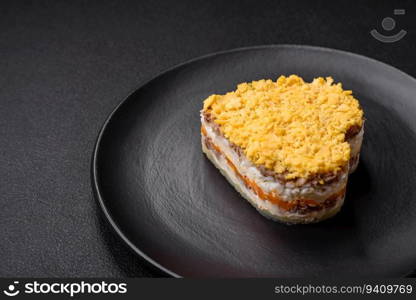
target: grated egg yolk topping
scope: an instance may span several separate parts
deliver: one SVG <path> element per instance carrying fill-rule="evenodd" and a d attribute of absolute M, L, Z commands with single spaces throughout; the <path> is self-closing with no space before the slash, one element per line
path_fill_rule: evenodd
<path fill-rule="evenodd" d="M 286 179 L 310 176 L 314 174 L 338 171 L 350 161 L 350 146 L 345 139 L 346 131 L 353 126 L 362 126 L 363 120 L 363 112 L 358 102 L 353 96 L 351 90 L 343 90 L 341 83 L 334 84 L 332 77 L 322 78 L 315 78 L 311 83 L 305 82 L 300 76 L 292 75 L 288 77 L 280 76 L 276 81 L 268 80 L 262 80 L 239 84 L 236 90 L 222 95 L 211 95 L 204 102 L 203 111 L 210 112 L 215 123 L 219 125 L 220 131 L 228 140 L 241 148 L 248 159 L 256 165 L 261 165 L 280 174 L 284 173 Z"/>

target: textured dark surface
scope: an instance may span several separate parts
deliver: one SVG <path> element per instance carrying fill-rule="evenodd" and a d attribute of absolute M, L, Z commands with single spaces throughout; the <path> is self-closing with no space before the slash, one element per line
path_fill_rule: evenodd
<path fill-rule="evenodd" d="M 94 171 L 100 198 L 116 226 L 133 245 L 167 269 L 186 277 L 241 277 L 267 277 L 356 276 L 397 276 L 409 274 L 416 266 L 416 191 L 412 183 L 416 182 L 416 121 L 413 113 L 416 109 L 416 80 L 386 65 L 364 58 L 336 51 L 305 47 L 276 46 L 250 49 L 220 54 L 190 63 L 162 75 L 134 93 L 112 116 L 99 141 Z M 358 97 L 365 112 L 367 121 L 360 165 L 350 179 L 347 189 L 346 204 L 337 216 L 328 221 L 317 224 L 289 226 L 269 221 L 256 212 L 226 181 L 218 171 L 210 164 L 201 151 L 199 111 L 201 107 L 201 100 L 214 93 L 223 93 L 233 89 L 237 83 L 257 78 L 276 78 L 281 74 L 289 75 L 294 72 L 309 81 L 316 76 L 330 74 Z"/>
<path fill-rule="evenodd" d="M 0 276 L 147 276 L 156 275 L 112 233 L 91 194 L 90 179 L 90 159 L 95 139 L 105 118 L 126 95 L 141 83 L 168 67 L 194 57 L 216 51 L 249 45 L 287 43 L 319 45 L 351 51 L 378 59 L 416 76 L 415 13 L 414 1 L 366 1 L 367 6 L 346 1 L 238 1 L 91 1 L 2 1 L 0 5 L 0 137 L 1 146 L 0 165 L 1 193 L 0 228 Z M 400 42 L 393 44 L 383 44 L 370 37 L 369 32 L 374 27 L 382 31 L 380 24 L 383 17 L 392 16 L 393 8 L 406 8 L 407 14 L 396 18 L 397 26 L 408 31 L 408 35 Z"/>

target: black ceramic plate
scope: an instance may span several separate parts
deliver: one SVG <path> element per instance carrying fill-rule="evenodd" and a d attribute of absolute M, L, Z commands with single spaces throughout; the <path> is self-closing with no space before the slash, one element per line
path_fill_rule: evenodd
<path fill-rule="evenodd" d="M 116 231 L 136 252 L 161 269 L 174 276 L 195 277 L 260 277 L 363 276 L 404 276 L 416 268 L 416 80 L 392 67 L 366 57 L 335 50 L 302 46 L 267 46 L 242 49 L 215 54 L 183 64 L 160 75 L 136 90 L 114 111 L 104 125 L 97 142 L 93 160 L 93 186 L 102 209 Z M 281 75 L 297 74 L 309 81 L 317 76 L 333 76 L 336 81 L 341 81 L 346 89 L 352 89 L 364 109 L 367 121 L 360 166 L 349 180 L 345 205 L 339 214 L 329 220 L 318 224 L 289 226 L 273 222 L 263 217 L 230 186 L 214 166 L 206 159 L 201 150 L 199 112 L 204 98 L 211 94 L 233 90 L 237 83 L 265 78 L 274 79 Z"/>

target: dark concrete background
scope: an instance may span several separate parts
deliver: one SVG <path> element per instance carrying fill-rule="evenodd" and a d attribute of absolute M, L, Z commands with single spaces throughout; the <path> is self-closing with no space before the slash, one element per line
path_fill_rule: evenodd
<path fill-rule="evenodd" d="M 307 1 L 188 1 L 1 1 L 0 6 L 0 256 L 0 276 L 35 276 L 58 277 L 95 276 L 99 277 L 150 276 L 161 275 L 132 253 L 110 229 L 92 196 L 90 181 L 90 160 L 95 139 L 105 118 L 124 97 L 146 80 L 167 68 L 200 55 L 243 46 L 286 43 L 316 45 L 346 50 L 375 58 L 416 76 L 415 44 L 416 24 L 416 4 L 411 1 Z M 393 16 L 393 8 L 406 8 L 406 16 L 395 16 L 397 24 L 394 34 L 401 27 L 409 32 L 404 39 L 394 44 L 384 44 L 374 40 L 368 32 L 375 27 L 382 33 L 381 21 L 384 17 Z"/>

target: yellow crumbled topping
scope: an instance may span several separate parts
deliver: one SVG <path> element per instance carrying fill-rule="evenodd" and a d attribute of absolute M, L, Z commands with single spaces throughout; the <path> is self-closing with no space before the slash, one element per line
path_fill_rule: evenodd
<path fill-rule="evenodd" d="M 345 133 L 353 126 L 362 126 L 363 114 L 358 101 L 352 96 L 352 91 L 343 89 L 341 83 L 334 84 L 332 77 L 322 78 L 315 78 L 311 83 L 305 82 L 300 76 L 292 75 L 288 77 L 280 76 L 277 81 L 267 80 L 261 80 L 239 84 L 236 90 L 222 95 L 211 95 L 204 102 L 203 110 L 211 113 L 221 132 L 231 142 L 242 148 L 247 158 L 257 165 L 261 165 L 280 174 L 284 173 L 287 179 L 302 177 L 307 177 L 314 174 L 337 171 L 348 163 L 350 158 L 350 146 L 345 140 Z"/>

